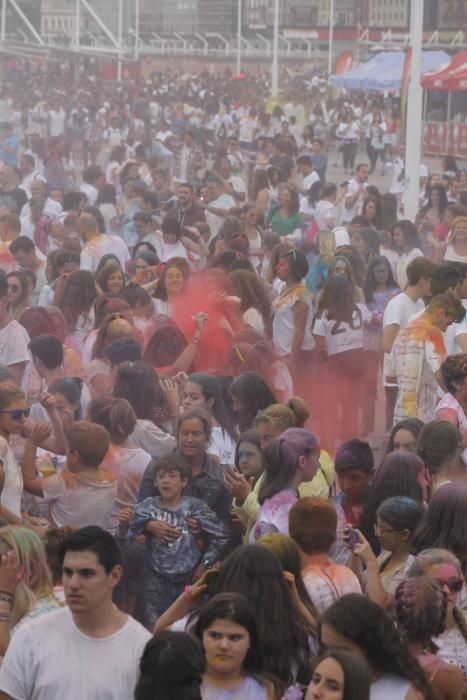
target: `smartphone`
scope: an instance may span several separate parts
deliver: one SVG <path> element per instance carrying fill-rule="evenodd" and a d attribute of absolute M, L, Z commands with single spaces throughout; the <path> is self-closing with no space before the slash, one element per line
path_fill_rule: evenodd
<path fill-rule="evenodd" d="M 345 181 L 340 184 L 341 189 L 342 188 L 346 188 L 348 186 L 349 182 L 348 180 Z"/>
<path fill-rule="evenodd" d="M 349 546 L 352 550 L 354 546 L 360 543 L 360 540 L 358 532 L 355 528 L 349 528 L 347 532 L 347 542 Z"/>

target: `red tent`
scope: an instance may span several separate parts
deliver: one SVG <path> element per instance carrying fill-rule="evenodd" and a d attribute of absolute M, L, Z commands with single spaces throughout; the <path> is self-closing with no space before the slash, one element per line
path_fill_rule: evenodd
<path fill-rule="evenodd" d="M 437 90 L 460 91 L 467 89 L 466 77 L 467 73 L 467 51 L 464 50 L 455 55 L 447 66 L 445 66 L 438 70 L 424 75 L 422 79 L 422 87 L 427 90 Z"/>
<path fill-rule="evenodd" d="M 447 89 L 451 91 L 467 91 L 467 52 L 465 52 L 466 56 L 464 63 L 454 70 L 448 80 Z"/>

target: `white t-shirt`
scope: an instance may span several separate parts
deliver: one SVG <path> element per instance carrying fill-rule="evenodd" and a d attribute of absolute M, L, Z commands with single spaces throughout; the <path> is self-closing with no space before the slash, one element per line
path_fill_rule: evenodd
<path fill-rule="evenodd" d="M 407 284 L 407 279 L 406 270 L 409 263 L 418 257 L 423 256 L 422 250 L 415 248 L 407 253 L 400 255 L 396 265 L 395 274 L 396 280 L 400 289 L 404 289 Z"/>
<path fill-rule="evenodd" d="M 412 316 L 424 310 L 425 306 L 421 299 L 414 302 L 410 298 L 405 292 L 402 292 L 391 299 L 386 306 L 383 317 L 383 327 L 390 325 L 398 325 L 400 330 L 407 325 Z M 395 372 L 394 361 L 392 353 L 384 353 L 383 378 L 395 376 Z M 393 384 L 389 383 L 384 379 L 384 386 L 396 386 Z"/>
<path fill-rule="evenodd" d="M 308 191 L 315 182 L 319 182 L 320 178 L 317 172 L 313 170 L 312 172 L 302 178 L 302 183 L 301 188 Z"/>
<path fill-rule="evenodd" d="M 130 259 L 130 255 L 127 247 L 121 238 L 108 234 L 104 234 L 94 238 L 86 243 L 81 252 L 80 263 L 80 268 L 95 273 L 102 257 L 107 254 L 112 253 L 117 256 L 123 270 L 126 270 L 126 264 Z"/>
<path fill-rule="evenodd" d="M 224 217 L 218 215 L 206 210 L 205 213 L 205 217 L 211 231 L 211 240 L 217 235 L 221 226 L 224 221 Z M 229 195 L 224 193 L 215 200 L 208 203 L 209 207 L 228 210 L 235 206 L 235 200 Z"/>
<path fill-rule="evenodd" d="M 49 129 L 51 137 L 61 136 L 64 132 L 65 128 L 66 114 L 65 109 L 61 108 L 58 111 L 54 110 L 49 111 L 47 116 L 49 117 Z"/>
<path fill-rule="evenodd" d="M 238 175 L 231 175 L 228 180 L 233 189 L 235 193 L 240 194 L 246 194 L 246 189 L 245 184 L 242 178 Z"/>
<path fill-rule="evenodd" d="M 335 226 L 337 222 L 337 211 L 335 206 L 332 202 L 325 200 L 320 200 L 317 204 L 315 212 L 315 219 L 319 230 L 332 230 Z"/>
<path fill-rule="evenodd" d="M 176 439 L 169 433 L 164 432 L 161 428 L 155 425 L 152 421 L 144 419 L 138 419 L 136 426 L 128 441 L 132 446 L 141 448 L 151 455 L 154 459 L 159 459 L 176 448 Z"/>
<path fill-rule="evenodd" d="M 73 474 L 69 472 L 64 472 L 44 478 L 41 482 L 44 500 L 49 503 L 49 518 L 55 527 L 62 527 L 69 526 L 79 528 L 89 526 L 98 526 L 104 529 L 108 529 L 110 522 L 110 516 L 114 506 L 117 493 L 117 480 L 110 473 L 108 479 L 97 479 L 86 473 Z"/>
<path fill-rule="evenodd" d="M 404 678 L 388 673 L 386 674 L 370 685 L 370 700 L 387 700 L 389 697 L 392 700 L 405 700 L 412 687 L 410 682 Z"/>
<path fill-rule="evenodd" d="M 92 185 L 88 183 L 83 182 L 80 187 L 80 191 L 84 193 L 87 197 L 88 203 L 90 206 L 94 206 L 96 202 L 99 193 L 97 189 Z"/>
<path fill-rule="evenodd" d="M 273 303 L 274 316 L 273 319 L 273 338 L 274 348 L 277 354 L 281 356 L 290 355 L 295 329 L 293 313 L 293 307 L 298 301 L 305 302 L 308 306 L 307 318 L 305 324 L 305 331 L 301 349 L 304 350 L 312 350 L 314 347 L 314 341 L 311 329 L 311 325 L 313 313 L 311 294 L 306 287 L 303 285 L 291 289 L 288 293 L 284 292 L 275 299 Z"/>
<path fill-rule="evenodd" d="M 219 426 L 213 426 L 211 434 L 211 440 L 207 450 L 208 453 L 216 456 L 221 464 L 225 464 L 233 466 L 235 463 L 235 458 L 236 444 L 235 442 L 226 430 L 224 430 Z"/>
<path fill-rule="evenodd" d="M 349 222 L 356 216 L 360 214 L 364 202 L 365 192 L 359 194 L 359 196 L 351 208 L 347 208 L 345 205 L 345 199 L 342 211 L 342 222 L 344 223 Z M 359 190 L 362 184 L 353 179 L 351 179 L 348 184 L 347 188 L 346 197 L 354 196 Z M 363 185 L 364 190 L 366 190 L 367 185 L 365 182 Z"/>
<path fill-rule="evenodd" d="M 0 497 L 0 504 L 5 508 L 18 517 L 21 517 L 21 499 L 23 488 L 23 478 L 21 469 L 7 441 L 4 437 L 0 436 L 0 462 L 2 463 L 5 474 L 5 482 Z"/>
<path fill-rule="evenodd" d="M 326 350 L 328 357 L 334 355 L 351 350 L 363 348 L 363 329 L 364 323 L 371 321 L 371 314 L 364 304 L 357 304 L 357 309 L 354 310 L 351 323 L 343 321 L 330 320 L 327 316 L 327 311 L 320 317 L 316 319 L 313 329 L 314 335 L 325 337 Z"/>
<path fill-rule="evenodd" d="M 168 244 L 164 242 L 163 245 L 162 253 L 160 256 L 161 262 L 166 262 L 171 259 L 175 257 L 180 257 L 188 260 L 188 253 L 187 249 L 181 240 L 174 243 Z"/>
<path fill-rule="evenodd" d="M 27 385 L 27 370 L 30 360 L 30 356 L 28 348 L 29 336 L 24 327 L 15 320 L 11 320 L 4 328 L 0 330 L 0 365 L 9 366 L 22 362 L 26 362 L 26 365 L 21 384 L 21 387 L 24 392 Z"/>
<path fill-rule="evenodd" d="M 0 671 L 0 689 L 13 698 L 20 700 L 49 700 L 61 698 L 68 700 L 128 700 L 133 697 L 134 690 L 139 674 L 139 661 L 145 646 L 152 636 L 142 625 L 129 616 L 123 627 L 110 637 L 94 638 L 85 635 L 76 626 L 69 608 L 65 607 L 41 616 L 22 626 L 11 640 Z"/>
<path fill-rule="evenodd" d="M 406 418 L 417 417 L 422 421 L 427 422 L 433 420 L 438 398 L 438 384 L 434 375 L 439 369 L 446 356 L 442 333 L 422 318 L 413 321 L 399 333 L 394 344 L 394 357 L 398 389 L 398 394 L 395 406 L 394 417 L 394 424 Z"/>

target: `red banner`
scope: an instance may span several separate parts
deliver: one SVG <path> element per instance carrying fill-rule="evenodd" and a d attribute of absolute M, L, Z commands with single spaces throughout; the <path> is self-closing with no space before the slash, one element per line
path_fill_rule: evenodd
<path fill-rule="evenodd" d="M 433 155 L 437 156 L 450 155 L 463 158 L 467 157 L 467 125 L 454 122 L 426 122 L 424 132 L 423 149 L 425 155 Z"/>

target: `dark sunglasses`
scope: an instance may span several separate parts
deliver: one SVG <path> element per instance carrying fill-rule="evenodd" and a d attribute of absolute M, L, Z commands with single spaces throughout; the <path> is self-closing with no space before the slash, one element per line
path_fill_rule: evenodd
<path fill-rule="evenodd" d="M 8 414 L 11 416 L 12 420 L 20 420 L 23 416 L 26 418 L 29 416 L 30 412 L 30 407 L 25 409 L 24 409 L 1 410 L 0 413 Z"/>
<path fill-rule="evenodd" d="M 12 292 L 13 293 L 17 292 L 20 288 L 18 285 L 13 284 L 8 286 L 8 292 Z"/>
<path fill-rule="evenodd" d="M 461 578 L 440 579 L 436 578 L 437 582 L 439 583 L 441 587 L 447 586 L 451 593 L 458 593 L 462 590 L 464 583 L 463 579 Z"/>

